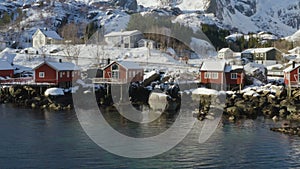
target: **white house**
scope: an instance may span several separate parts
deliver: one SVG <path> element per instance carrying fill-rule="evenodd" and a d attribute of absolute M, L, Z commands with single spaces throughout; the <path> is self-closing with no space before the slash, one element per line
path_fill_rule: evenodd
<path fill-rule="evenodd" d="M 39 48 L 46 45 L 53 44 L 57 44 L 61 43 L 62 39 L 55 31 L 51 31 L 47 30 L 37 29 L 37 31 L 33 34 L 32 38 L 33 42 L 33 47 L 35 48 Z"/>
<path fill-rule="evenodd" d="M 234 54 L 234 52 L 229 48 L 223 48 L 219 51 L 218 52 L 218 58 L 221 59 L 229 59 L 233 58 Z"/>
<path fill-rule="evenodd" d="M 132 30 L 134 31 L 130 31 L 112 32 L 110 33 L 105 35 L 104 37 L 107 44 L 113 46 L 118 47 L 129 48 L 133 48 L 138 46 L 137 42 L 141 39 L 143 38 L 143 34 L 140 31 L 136 30 Z"/>

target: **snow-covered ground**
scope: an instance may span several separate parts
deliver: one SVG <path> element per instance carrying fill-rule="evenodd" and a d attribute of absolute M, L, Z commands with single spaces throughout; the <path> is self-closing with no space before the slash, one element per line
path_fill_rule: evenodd
<path fill-rule="evenodd" d="M 74 49 L 79 50 L 79 56 L 77 61 L 67 56 L 67 49 L 62 45 L 48 45 L 50 46 L 45 46 L 42 50 L 38 50 L 40 54 L 27 54 L 22 50 L 6 49 L 0 53 L 0 59 L 7 60 L 21 70 L 18 71 L 27 70 L 35 67 L 44 61 L 59 61 L 60 58 L 65 62 L 72 62 L 78 64 L 83 71 L 96 66 L 99 66 L 100 62 L 107 63 L 107 59 L 119 61 L 130 61 L 139 63 L 142 66 L 151 70 L 155 69 L 159 70 L 160 69 L 185 72 L 189 72 L 194 69 L 189 67 L 186 63 L 181 61 L 175 56 L 166 53 L 159 50 L 144 48 L 146 47 L 128 49 L 130 48 L 122 48 L 106 46 L 88 45 L 80 45 L 72 46 Z M 55 53 L 49 53 L 55 51 L 59 51 Z"/>

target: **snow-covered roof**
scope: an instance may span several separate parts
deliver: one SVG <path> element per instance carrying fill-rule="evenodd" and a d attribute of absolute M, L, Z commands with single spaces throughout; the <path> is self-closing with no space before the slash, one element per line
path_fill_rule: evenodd
<path fill-rule="evenodd" d="M 43 32 L 46 36 L 46 37 L 59 40 L 63 40 L 62 39 L 55 31 L 43 31 Z"/>
<path fill-rule="evenodd" d="M 225 61 L 213 60 L 206 60 L 204 61 L 203 62 L 203 63 L 200 69 L 202 71 L 224 71 L 226 63 Z"/>
<path fill-rule="evenodd" d="M 149 42 L 154 43 L 155 41 L 148 39 L 140 39 L 138 42 L 138 43 L 143 42 Z"/>
<path fill-rule="evenodd" d="M 300 47 L 298 46 L 296 47 L 295 48 L 288 51 L 290 53 L 296 53 L 300 52 Z"/>
<path fill-rule="evenodd" d="M 49 88 L 45 91 L 44 95 L 47 96 L 52 95 L 53 96 L 64 95 L 64 93 L 63 89 L 59 88 Z"/>
<path fill-rule="evenodd" d="M 225 72 L 230 72 L 234 70 L 242 69 L 245 67 L 238 65 L 229 65 L 225 66 Z"/>
<path fill-rule="evenodd" d="M 140 65 L 138 63 L 126 61 L 120 61 L 122 62 L 118 62 L 118 63 L 127 69 L 142 69 L 142 67 L 140 67 Z"/>
<path fill-rule="evenodd" d="M 194 95 L 216 95 L 216 96 L 220 94 L 217 90 L 204 88 L 198 88 L 192 91 L 193 96 Z"/>
<path fill-rule="evenodd" d="M 0 60 L 0 70 L 13 70 L 14 69 L 10 63 L 6 61 L 2 60 Z"/>
<path fill-rule="evenodd" d="M 54 69 L 58 71 L 65 71 L 80 70 L 80 68 L 74 64 L 70 62 L 51 62 L 48 61 L 44 62 L 40 64 L 36 67 L 33 69 L 36 69 L 43 65 L 43 64 L 47 64 L 48 65 Z"/>
<path fill-rule="evenodd" d="M 113 62 L 105 66 L 103 69 L 105 69 L 115 63 L 116 63 L 122 66 L 126 69 L 142 69 L 144 68 L 140 67 L 141 66 L 137 63 L 129 61 L 120 61 L 116 62 L 118 61 L 113 61 Z"/>
<path fill-rule="evenodd" d="M 220 52 L 224 52 L 231 51 L 231 52 L 233 51 L 229 48 L 222 48 L 222 49 L 218 51 Z"/>
<path fill-rule="evenodd" d="M 39 29 L 36 31 L 40 30 L 46 37 L 58 40 L 62 40 L 62 37 L 61 39 L 60 35 L 57 34 L 57 32 L 49 30 L 45 30 Z"/>
<path fill-rule="evenodd" d="M 244 50 L 242 53 L 264 53 L 277 48 L 272 47 L 268 47 L 270 48 L 252 48 Z"/>
<path fill-rule="evenodd" d="M 234 33 L 236 34 L 232 34 L 224 38 L 227 40 L 230 40 L 235 41 L 245 35 L 238 33 Z"/>
<path fill-rule="evenodd" d="M 282 71 L 285 72 L 290 72 L 299 67 L 300 65 L 300 64 L 295 64 L 294 68 L 293 65 L 291 65 Z"/>
<path fill-rule="evenodd" d="M 137 30 L 132 30 L 134 31 L 128 31 L 114 32 L 109 33 L 105 35 L 105 37 L 118 36 L 131 36 L 139 34 L 143 34 L 141 32 Z"/>

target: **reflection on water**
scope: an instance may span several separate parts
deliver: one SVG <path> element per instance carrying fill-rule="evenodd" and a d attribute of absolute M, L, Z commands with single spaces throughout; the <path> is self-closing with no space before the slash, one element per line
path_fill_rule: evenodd
<path fill-rule="evenodd" d="M 115 156 L 105 151 L 92 142 L 83 131 L 78 121 L 75 113 L 71 111 L 54 112 L 17 108 L 10 105 L 0 105 L 0 168 L 113 168 L 276 168 L 300 168 L 300 138 L 295 136 L 289 136 L 278 133 L 271 132 L 269 128 L 277 124 L 269 120 L 260 119 L 239 121 L 235 124 L 228 123 L 224 121 L 219 126 L 211 138 L 203 144 L 198 144 L 197 139 L 199 135 L 199 131 L 193 130 L 178 146 L 166 153 L 149 159 L 131 159 Z M 165 130 L 173 123 L 177 116 L 175 115 L 163 113 L 159 118 L 150 123 L 141 124 L 135 123 L 121 116 L 114 110 L 106 111 L 104 115 L 107 121 L 115 128 L 121 132 L 138 137 L 145 137 L 153 135 Z"/>

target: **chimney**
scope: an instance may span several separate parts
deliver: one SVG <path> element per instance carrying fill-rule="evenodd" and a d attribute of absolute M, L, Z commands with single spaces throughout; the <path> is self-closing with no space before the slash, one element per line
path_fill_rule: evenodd
<path fill-rule="evenodd" d="M 107 65 L 110 64 L 110 58 L 108 58 L 107 61 Z"/>
<path fill-rule="evenodd" d="M 291 68 L 295 68 L 296 64 L 294 60 L 292 64 L 293 67 Z"/>
<path fill-rule="evenodd" d="M 62 59 L 59 59 L 59 63 L 62 63 Z"/>

